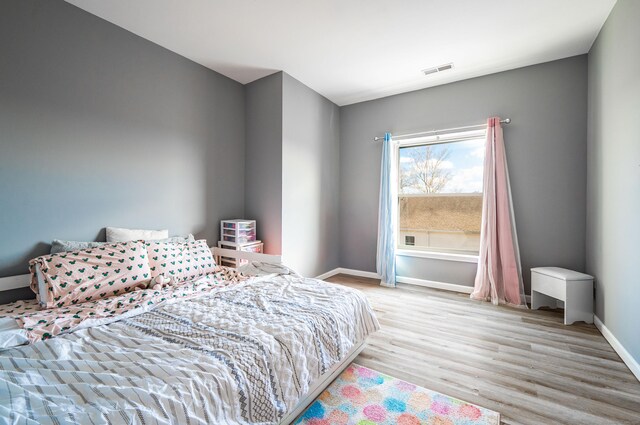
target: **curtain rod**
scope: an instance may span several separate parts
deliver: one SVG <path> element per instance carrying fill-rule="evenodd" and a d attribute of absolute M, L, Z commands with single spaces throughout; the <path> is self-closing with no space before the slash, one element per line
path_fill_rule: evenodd
<path fill-rule="evenodd" d="M 402 138 L 420 136 L 433 135 L 444 134 L 456 131 L 463 130 L 469 130 L 473 129 L 478 128 L 478 129 L 486 127 L 486 124 L 481 124 L 477 125 L 467 126 L 436 130 L 426 131 L 422 132 L 402 134 L 394 136 L 394 138 Z M 500 123 L 504 124 L 508 124 L 511 122 L 511 118 L 501 119 Z M 377 136 L 372 140 L 377 141 L 384 140 L 384 136 L 381 137 Z"/>

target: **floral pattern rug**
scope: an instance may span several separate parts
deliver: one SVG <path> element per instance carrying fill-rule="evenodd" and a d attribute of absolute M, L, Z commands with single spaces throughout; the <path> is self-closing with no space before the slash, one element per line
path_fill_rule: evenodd
<path fill-rule="evenodd" d="M 314 425 L 369 425 L 386 424 L 413 425 L 425 424 L 430 425 L 499 425 L 500 421 L 499 413 L 417 386 L 356 364 L 351 364 L 307 409 L 296 421 L 295 424 Z"/>

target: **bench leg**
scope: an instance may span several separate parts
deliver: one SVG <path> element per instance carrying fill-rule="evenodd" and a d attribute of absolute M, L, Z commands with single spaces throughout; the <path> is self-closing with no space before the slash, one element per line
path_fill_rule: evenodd
<path fill-rule="evenodd" d="M 564 324 L 566 325 L 571 324 L 577 321 L 583 321 L 589 324 L 593 324 L 593 285 L 583 282 L 567 282 L 567 299 L 565 303 L 565 317 Z"/>
<path fill-rule="evenodd" d="M 531 309 L 536 310 L 542 307 L 547 307 L 556 308 L 556 299 L 552 297 L 546 295 L 533 290 L 532 289 L 531 302 Z"/>

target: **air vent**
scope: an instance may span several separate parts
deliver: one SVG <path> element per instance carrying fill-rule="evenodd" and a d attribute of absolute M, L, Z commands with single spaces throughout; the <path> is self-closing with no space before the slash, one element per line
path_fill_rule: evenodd
<path fill-rule="evenodd" d="M 453 63 L 447 63 L 449 64 L 445 64 L 438 66 L 430 68 L 424 69 L 422 71 L 424 75 L 428 75 L 432 74 L 449 70 L 453 68 Z"/>

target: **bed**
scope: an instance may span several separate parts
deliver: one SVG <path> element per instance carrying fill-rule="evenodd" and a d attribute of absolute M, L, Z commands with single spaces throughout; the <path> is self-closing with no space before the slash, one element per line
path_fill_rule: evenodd
<path fill-rule="evenodd" d="M 58 336 L 42 336 L 42 341 L 25 344 L 24 330 L 8 326 L 30 303 L 15 304 L 0 311 L 4 321 L 0 333 L 5 348 L 0 351 L 0 422 L 51 424 L 75 423 L 190 424 L 286 424 L 292 422 L 304 409 L 363 349 L 366 337 L 380 327 L 365 297 L 356 290 L 299 276 L 286 267 L 254 262 L 244 272 L 251 277 L 235 279 L 238 275 L 225 269 L 188 283 L 180 296 L 163 296 L 162 301 L 149 304 L 149 298 L 134 299 L 136 307 L 107 316 L 85 318 L 71 327 L 62 326 Z M 50 317 L 65 324 L 65 314 Z M 45 320 L 31 314 L 32 323 Z"/>

